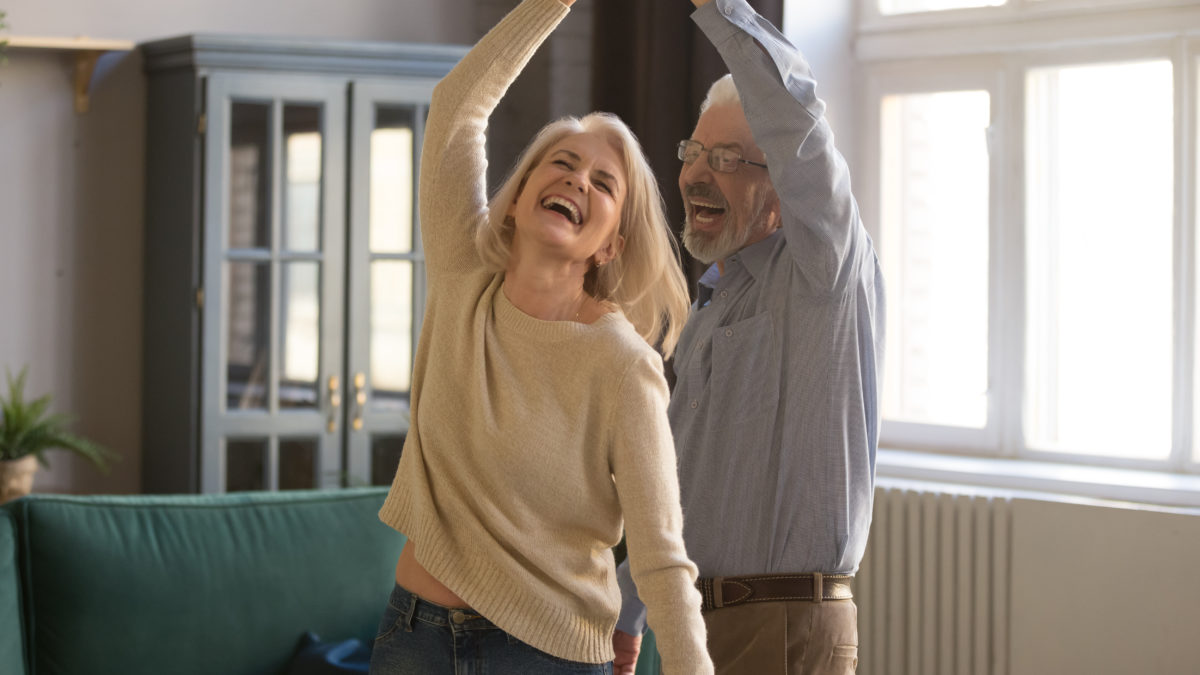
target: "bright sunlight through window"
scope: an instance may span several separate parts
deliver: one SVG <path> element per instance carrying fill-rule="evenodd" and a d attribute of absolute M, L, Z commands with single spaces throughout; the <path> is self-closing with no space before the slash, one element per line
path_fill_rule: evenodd
<path fill-rule="evenodd" d="M 989 167 L 987 141 L 990 98 L 983 90 L 887 96 L 882 102 L 882 206 L 880 255 L 888 285 L 888 350 L 884 380 L 883 411 L 886 420 L 979 428 L 987 424 L 988 330 L 988 229 Z"/>
<path fill-rule="evenodd" d="M 1144 62 L 1033 69 L 1027 79 L 1026 369 L 1025 414 L 1026 441 L 1031 448 L 1051 451 L 1162 460 L 1170 455 L 1172 439 L 1172 322 L 1173 115 L 1172 68 L 1169 61 Z"/>
<path fill-rule="evenodd" d="M 888 15 L 949 10 L 956 9 L 1000 6 L 1005 4 L 1007 0 L 879 0 L 878 8 L 881 14 Z"/>

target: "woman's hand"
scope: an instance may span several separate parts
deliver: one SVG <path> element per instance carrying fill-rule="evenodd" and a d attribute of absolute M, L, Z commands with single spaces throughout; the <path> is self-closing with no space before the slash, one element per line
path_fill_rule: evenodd
<path fill-rule="evenodd" d="M 713 1 L 711 0 L 692 0 L 692 3 L 698 8 Z"/>
<path fill-rule="evenodd" d="M 569 7 L 573 5 L 575 1 L 576 0 L 560 0 L 565 6 Z"/>

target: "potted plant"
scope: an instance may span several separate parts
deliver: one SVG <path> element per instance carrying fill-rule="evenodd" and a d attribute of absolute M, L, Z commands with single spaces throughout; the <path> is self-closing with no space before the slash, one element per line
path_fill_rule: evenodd
<path fill-rule="evenodd" d="M 0 64 L 5 63 L 7 58 L 5 52 L 8 44 L 8 40 L 4 38 L 0 38 Z M 4 20 L 6 15 L 4 11 L 0 10 L 0 32 L 8 27 Z"/>
<path fill-rule="evenodd" d="M 48 413 L 51 397 L 49 393 L 33 400 L 26 400 L 24 393 L 27 370 L 23 369 L 15 379 L 6 371 L 8 390 L 7 396 L 0 396 L 0 504 L 27 494 L 32 490 L 33 476 L 39 463 L 49 468 L 44 452 L 54 449 L 60 449 L 76 453 L 90 461 L 103 471 L 107 472 L 110 462 L 119 458 L 114 453 L 99 445 L 68 431 L 71 420 L 67 415 Z"/>

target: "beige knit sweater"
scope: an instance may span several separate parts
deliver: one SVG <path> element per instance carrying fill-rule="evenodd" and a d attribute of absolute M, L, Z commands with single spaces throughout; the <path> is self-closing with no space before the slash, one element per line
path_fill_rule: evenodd
<path fill-rule="evenodd" d="M 660 358 L 618 311 L 590 323 L 536 320 L 511 304 L 502 289 L 503 275 L 485 272 L 473 244 L 472 229 L 486 217 L 484 138 L 488 116 L 529 58 L 568 11 L 558 0 L 526 0 L 485 36 L 435 90 L 427 123 L 421 169 L 420 206 L 430 293 L 414 369 L 411 429 L 381 519 L 416 542 L 419 562 L 435 577 L 503 630 L 551 655 L 596 664 L 613 659 L 611 637 L 621 602 L 611 550 L 625 529 L 634 579 L 646 604 L 667 674 L 711 673 L 698 593 L 693 586 L 697 572 L 684 550 L 674 449 L 666 413 L 668 396 Z"/>

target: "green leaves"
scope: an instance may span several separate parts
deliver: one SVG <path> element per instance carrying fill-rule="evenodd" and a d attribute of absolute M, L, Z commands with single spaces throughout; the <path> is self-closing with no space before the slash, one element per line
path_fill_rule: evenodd
<path fill-rule="evenodd" d="M 0 64 L 4 63 L 6 59 L 5 50 L 8 44 L 8 40 L 4 38 L 0 38 Z M 6 15 L 5 11 L 0 11 L 0 31 L 9 27 L 4 20 Z"/>
<path fill-rule="evenodd" d="M 103 471 L 107 472 L 111 462 L 120 459 L 115 453 L 67 430 L 72 421 L 66 414 L 48 414 L 51 398 L 48 394 L 27 402 L 24 392 L 27 373 L 24 367 L 15 379 L 6 371 L 8 396 L 0 399 L 0 460 L 13 460 L 29 455 L 35 455 L 41 465 L 49 467 L 44 454 L 47 450 L 60 449 L 76 453 L 94 464 Z"/>

